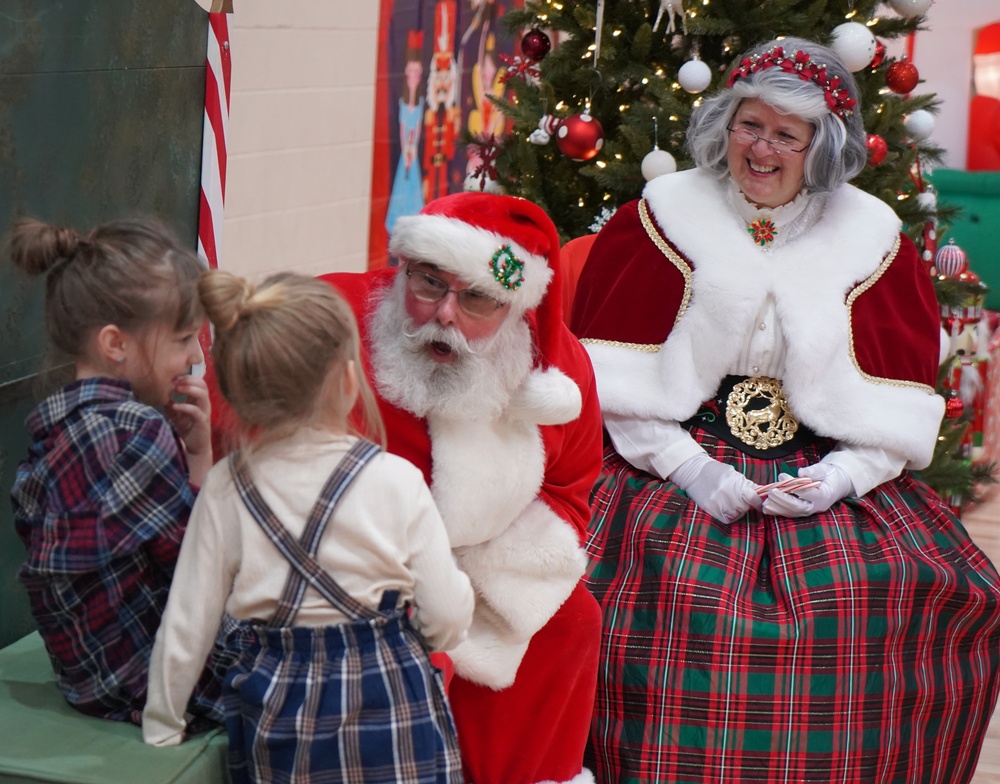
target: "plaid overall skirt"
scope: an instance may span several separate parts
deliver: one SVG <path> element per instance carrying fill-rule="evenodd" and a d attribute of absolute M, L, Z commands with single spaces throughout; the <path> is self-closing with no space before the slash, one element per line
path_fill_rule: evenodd
<path fill-rule="evenodd" d="M 379 447 L 359 440 L 338 465 L 315 504 L 302 537 L 297 542 L 278 521 L 253 484 L 245 465 L 234 456 L 230 463 L 241 497 L 259 524 L 293 567 L 274 615 L 266 623 L 246 622 L 240 641 L 241 655 L 224 680 L 230 778 L 233 784 L 293 782 L 297 784 L 462 784 L 461 764 L 454 724 L 440 678 L 417 631 L 409 624 L 407 608 L 396 609 L 397 591 L 386 591 L 377 613 L 353 599 L 314 559 L 325 528 L 345 490 Z M 328 627 L 305 627 L 292 624 L 308 584 L 354 621 Z"/>
<path fill-rule="evenodd" d="M 907 472 L 860 498 L 846 498 L 825 512 L 802 518 L 769 517 L 754 510 L 729 526 L 712 519 L 675 485 L 632 467 L 608 445 L 593 497 L 587 582 L 603 609 L 602 655 L 588 758 L 601 784 L 804 782 L 957 784 L 970 781 L 997 697 L 1000 666 L 1000 576 L 930 487 Z M 762 485 L 819 460 L 832 445 L 815 437 L 778 459 L 754 457 L 696 426 L 689 431 L 711 456 Z"/>

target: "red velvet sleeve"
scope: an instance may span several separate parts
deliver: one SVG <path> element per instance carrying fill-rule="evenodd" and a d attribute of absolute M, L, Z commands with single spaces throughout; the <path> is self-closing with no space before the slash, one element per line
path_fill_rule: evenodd
<path fill-rule="evenodd" d="M 583 545 L 590 520 L 590 497 L 602 463 L 602 421 L 593 374 L 588 355 L 576 341 L 571 364 L 567 362 L 563 369 L 579 386 L 582 399 L 581 415 L 575 420 L 560 426 L 541 427 L 546 453 L 546 468 L 540 496 L 556 513 L 576 529 Z"/>
<path fill-rule="evenodd" d="M 579 279 L 574 298 L 571 328 L 579 338 L 642 344 L 661 344 L 666 340 L 684 296 L 685 283 L 683 274 L 650 238 L 641 221 L 638 200 L 621 206 L 598 234 Z M 667 247 L 670 243 L 660 234 L 660 239 Z"/>
<path fill-rule="evenodd" d="M 901 234 L 901 244 L 895 257 L 878 280 L 854 300 L 851 314 L 853 349 L 859 366 L 864 372 L 877 377 L 917 382 L 934 387 L 937 379 L 940 345 L 940 324 L 939 309 L 933 284 L 921 261 L 916 246 L 905 236 Z"/>

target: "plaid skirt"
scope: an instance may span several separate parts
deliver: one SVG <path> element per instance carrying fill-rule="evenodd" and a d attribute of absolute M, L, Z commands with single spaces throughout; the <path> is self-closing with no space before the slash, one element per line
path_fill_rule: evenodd
<path fill-rule="evenodd" d="M 926 485 L 907 472 L 861 498 L 847 498 L 826 512 L 803 518 L 771 517 L 754 511 L 728 526 L 711 518 L 674 485 L 632 467 L 608 447 L 594 494 L 587 583 L 603 609 L 601 665 L 588 759 L 601 783 L 870 782 L 957 784 L 970 781 L 997 697 L 1000 666 L 1000 577 L 985 555 L 972 543 L 958 520 Z M 819 460 L 821 448 L 813 443 L 776 461 L 753 458 L 696 428 L 691 432 L 714 458 L 734 466 L 758 484 Z"/>
<path fill-rule="evenodd" d="M 244 637 L 242 655 L 226 676 L 223 693 L 229 746 L 228 760 L 232 784 L 270 783 L 321 784 L 462 784 L 462 769 L 454 724 L 438 671 L 432 666 L 422 641 L 410 625 L 403 610 L 388 616 L 321 628 L 252 626 Z"/>

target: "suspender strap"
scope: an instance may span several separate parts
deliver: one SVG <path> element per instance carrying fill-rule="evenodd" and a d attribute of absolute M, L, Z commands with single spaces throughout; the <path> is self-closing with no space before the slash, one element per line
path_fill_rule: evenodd
<path fill-rule="evenodd" d="M 230 457 L 230 470 L 241 498 L 255 520 L 293 568 L 282 595 L 282 603 L 268 624 L 272 626 L 287 625 L 297 611 L 307 582 L 335 607 L 350 618 L 380 618 L 380 613 L 367 607 L 350 596 L 314 558 L 305 545 L 317 549 L 325 528 L 344 493 L 370 459 L 379 451 L 379 446 L 360 439 L 342 460 L 326 483 L 311 513 L 301 542 L 296 540 L 284 527 L 264 500 L 253 482 L 246 464 L 237 453 Z"/>
<path fill-rule="evenodd" d="M 378 453 L 378 447 L 369 441 L 359 440 L 346 453 L 325 484 L 311 512 L 299 541 L 312 558 L 316 557 L 325 528 L 341 498 L 368 461 Z M 271 620 L 273 626 L 287 626 L 294 619 L 304 595 L 307 583 L 294 568 L 289 573 L 274 616 Z"/>

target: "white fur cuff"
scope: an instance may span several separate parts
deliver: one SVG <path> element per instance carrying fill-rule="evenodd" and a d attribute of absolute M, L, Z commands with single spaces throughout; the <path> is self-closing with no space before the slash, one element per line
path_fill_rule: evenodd
<path fill-rule="evenodd" d="M 459 566 L 468 574 L 476 592 L 477 600 L 472 625 L 464 642 L 449 652 L 457 673 L 464 678 L 498 690 L 511 685 L 532 636 L 547 623 L 576 587 L 585 570 L 586 558 L 578 542 L 576 531 L 539 499 L 532 501 L 507 529 L 491 541 L 461 549 L 456 553 Z"/>
<path fill-rule="evenodd" d="M 595 779 L 592 772 L 586 768 L 582 768 L 581 772 L 566 782 L 556 782 L 550 780 L 537 783 L 539 784 L 595 784 Z"/>
<path fill-rule="evenodd" d="M 534 499 L 505 531 L 491 541 L 466 548 L 457 555 L 459 565 L 468 574 L 479 599 L 477 605 L 484 602 L 508 625 L 517 639 L 526 640 L 547 623 L 575 588 L 586 568 L 586 558 L 579 544 L 576 530 L 539 499 Z"/>
<path fill-rule="evenodd" d="M 513 684 L 521 661 L 528 647 L 529 640 L 517 641 L 508 628 L 498 621 L 489 610 L 477 607 L 467 639 L 448 652 L 457 674 L 468 680 L 499 691 Z"/>

